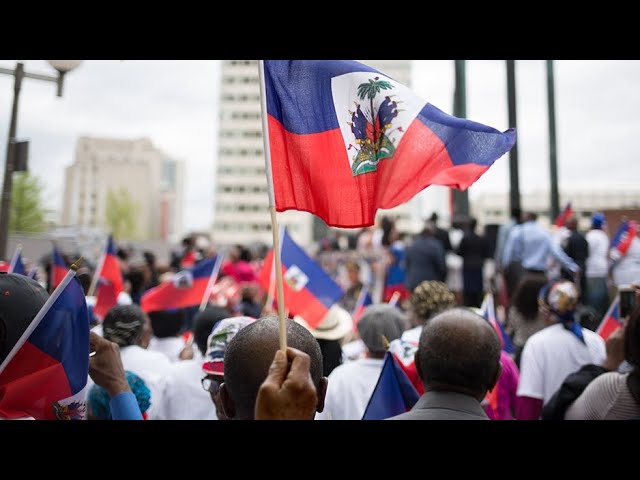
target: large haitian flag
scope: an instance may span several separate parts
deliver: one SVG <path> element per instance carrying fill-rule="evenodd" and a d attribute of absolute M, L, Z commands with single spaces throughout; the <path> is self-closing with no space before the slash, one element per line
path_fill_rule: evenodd
<path fill-rule="evenodd" d="M 85 387 L 87 383 L 89 367 L 89 323 L 88 312 L 82 287 L 76 278 L 72 278 L 58 297 L 53 303 L 33 332 L 0 374 L 0 418 L 32 417 L 36 419 L 58 419 L 62 420 L 83 419 L 85 414 Z"/>
<path fill-rule="evenodd" d="M 327 313 L 330 307 L 343 297 L 344 293 L 340 286 L 324 271 L 320 265 L 307 255 L 305 251 L 294 242 L 285 228 L 281 240 L 281 256 L 285 306 L 292 315 L 299 315 L 311 328 L 315 328 L 322 320 Z M 273 250 L 271 250 L 265 259 L 259 278 L 259 283 L 265 290 L 269 290 L 273 260 Z"/>
<path fill-rule="evenodd" d="M 142 310 L 146 312 L 185 308 L 193 306 L 200 305 L 207 289 L 208 284 L 216 263 L 216 257 L 214 257 L 200 262 L 193 268 L 179 272 L 170 280 L 149 290 L 142 296 L 140 305 Z"/>
<path fill-rule="evenodd" d="M 512 148 L 516 140 L 515 130 L 500 131 L 478 123 L 448 115 L 418 97 L 406 87 L 372 68 L 354 61 L 330 60 L 265 60 L 264 64 L 266 97 L 273 183 L 277 211 L 300 210 L 316 214 L 329 225 L 339 227 L 359 227 L 373 225 L 377 208 L 391 208 L 407 201 L 423 189 L 433 184 L 465 189 L 472 184 L 499 158 Z"/>

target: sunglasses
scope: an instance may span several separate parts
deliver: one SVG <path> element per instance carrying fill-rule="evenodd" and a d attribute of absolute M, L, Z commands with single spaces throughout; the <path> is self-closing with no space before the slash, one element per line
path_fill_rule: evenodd
<path fill-rule="evenodd" d="M 203 378 L 202 377 L 201 382 L 202 388 L 206 391 L 210 392 L 211 393 L 216 393 L 219 388 L 221 383 L 222 383 L 219 379 L 211 377 L 212 376 L 207 376 Z"/>

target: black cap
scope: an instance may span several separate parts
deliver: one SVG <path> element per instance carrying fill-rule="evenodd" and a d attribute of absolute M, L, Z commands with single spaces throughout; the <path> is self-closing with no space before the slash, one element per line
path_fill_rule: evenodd
<path fill-rule="evenodd" d="M 10 273 L 0 273 L 0 363 L 2 363 L 49 297 L 46 291 L 37 281 L 23 275 Z"/>

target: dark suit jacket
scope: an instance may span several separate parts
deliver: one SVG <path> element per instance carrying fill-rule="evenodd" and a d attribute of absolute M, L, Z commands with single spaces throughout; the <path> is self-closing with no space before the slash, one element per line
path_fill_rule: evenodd
<path fill-rule="evenodd" d="M 447 269 L 444 250 L 438 241 L 434 237 L 428 236 L 418 235 L 407 249 L 405 258 L 406 270 L 406 286 L 411 291 L 424 280 L 435 280 L 444 282 L 446 279 Z"/>
<path fill-rule="evenodd" d="M 489 420 L 479 402 L 474 398 L 470 396 L 455 392 L 435 391 L 428 391 L 423 395 L 409 412 L 391 418 L 388 420 Z"/>

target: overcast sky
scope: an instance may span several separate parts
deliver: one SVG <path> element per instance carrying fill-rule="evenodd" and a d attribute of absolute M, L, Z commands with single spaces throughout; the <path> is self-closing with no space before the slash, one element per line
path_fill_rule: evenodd
<path fill-rule="evenodd" d="M 46 185 L 45 200 L 50 208 L 59 211 L 62 205 L 64 168 L 72 163 L 75 143 L 81 135 L 124 138 L 147 137 L 168 155 L 185 161 L 185 229 L 209 229 L 212 219 L 217 135 L 219 84 L 219 61 L 132 61 L 87 61 L 66 77 L 64 97 L 55 97 L 55 85 L 37 80 L 24 79 L 18 119 L 18 137 L 30 140 L 30 168 Z M 556 61 L 556 115 L 560 187 L 596 185 L 640 184 L 640 88 L 640 61 Z M 545 61 L 517 61 L 518 139 L 521 192 L 547 188 L 549 184 L 547 103 Z M 505 61 L 467 61 L 467 118 L 504 130 L 508 128 Z M 414 61 L 413 89 L 426 100 L 451 114 L 454 80 L 453 61 Z M 479 192 L 508 191 L 508 159 L 505 155 L 471 189 L 472 198 Z M 0 159 L 4 162 L 12 95 L 13 76 L 0 75 Z M 54 73 L 45 61 L 24 60 L 26 70 L 38 73 Z M 0 67 L 14 68 L 16 60 L 0 60 Z"/>

